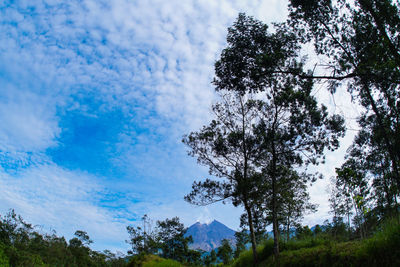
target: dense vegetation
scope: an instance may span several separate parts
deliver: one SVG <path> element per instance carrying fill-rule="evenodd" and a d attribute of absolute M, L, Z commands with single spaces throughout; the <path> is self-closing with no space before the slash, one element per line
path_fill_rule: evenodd
<path fill-rule="evenodd" d="M 55 232 L 50 234 L 42 233 L 30 224 L 26 222 L 13 211 L 11 211 L 4 216 L 0 216 L 0 266 L 72 266 L 105 266 L 126 266 L 126 260 L 124 255 L 116 255 L 109 251 L 98 252 L 90 249 L 89 246 L 92 242 L 86 232 L 77 230 L 75 233 L 75 237 L 67 242 L 64 237 L 57 236 Z"/>
<path fill-rule="evenodd" d="M 156 254 L 164 258 L 173 260 L 191 265 L 198 265 L 202 263 L 201 252 L 199 251 L 189 249 L 189 244 L 193 241 L 191 236 L 187 237 L 185 235 L 187 230 L 182 223 L 179 222 L 179 218 L 177 217 L 156 222 L 156 227 L 154 227 L 146 214 L 142 219 L 143 227 L 139 226 L 133 227 L 128 225 L 127 229 L 130 236 L 129 242 L 132 246 L 132 250 L 127 253 L 136 255 L 131 262 L 137 264 L 136 262 L 141 262 L 145 255 Z"/>
<path fill-rule="evenodd" d="M 89 248 L 91 241 L 86 232 L 78 230 L 70 241 L 52 234 L 41 234 L 12 211 L 0 219 L 0 266 L 25 266 L 179 266 L 184 265 L 283 266 L 321 266 L 400 265 L 399 197 L 400 193 L 400 1 L 380 0 L 331 1 L 327 0 L 290 0 L 289 17 L 286 23 L 275 24 L 272 31 L 262 22 L 242 13 L 228 30 L 227 44 L 215 66 L 214 86 L 219 100 L 211 107 L 215 118 L 199 130 L 185 135 L 183 141 L 189 148 L 189 155 L 197 158 L 199 163 L 208 167 L 211 177 L 193 183 L 192 190 L 184 199 L 195 205 L 206 205 L 222 200 L 244 209 L 241 219 L 242 231 L 236 234 L 236 247 L 232 248 L 228 241 L 224 241 L 219 249 L 208 254 L 188 249 L 191 238 L 184 236 L 186 230 L 177 217 L 158 222 L 153 230 L 147 217 L 143 217 L 143 228 L 127 226 L 132 248 L 129 257 L 115 255 L 108 251 L 96 252 Z M 345 133 L 345 118 L 333 113 L 315 97 L 315 84 L 324 86 L 331 95 L 342 89 L 349 92 L 354 103 L 362 110 L 357 119 L 360 129 L 348 150 L 343 166 L 334 166 L 337 175 L 330 179 L 329 198 L 333 219 L 311 229 L 300 225 L 305 213 L 316 211 L 316 205 L 309 202 L 308 186 L 321 176 L 317 173 L 310 172 L 308 166 L 322 164 L 327 150 L 334 151 Z M 316 56 L 304 55 L 303 46 L 312 44 Z M 272 226 L 272 237 L 267 234 L 267 226 Z M 245 250 L 250 243 L 252 250 Z"/>

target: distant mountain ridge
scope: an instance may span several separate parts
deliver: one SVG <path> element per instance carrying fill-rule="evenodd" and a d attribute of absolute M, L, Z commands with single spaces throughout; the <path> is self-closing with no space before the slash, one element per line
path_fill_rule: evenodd
<path fill-rule="evenodd" d="M 229 239 L 234 245 L 235 241 L 235 236 L 234 238 L 235 231 L 229 228 L 223 224 L 215 220 L 208 224 L 202 224 L 198 222 L 189 227 L 185 235 L 186 236 L 192 236 L 194 242 L 190 246 L 191 249 L 200 249 L 206 251 L 210 251 L 220 246 L 222 239 Z"/>

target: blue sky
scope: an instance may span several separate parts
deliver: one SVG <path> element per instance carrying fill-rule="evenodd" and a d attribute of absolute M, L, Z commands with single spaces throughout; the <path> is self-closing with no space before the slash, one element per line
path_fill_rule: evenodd
<path fill-rule="evenodd" d="M 199 128 L 210 120 L 210 106 L 215 98 L 211 83 L 214 63 L 224 46 L 227 29 L 236 18 L 239 12 L 244 12 L 268 23 L 285 19 L 287 2 L 278 0 L 242 1 L 221 0 L 149 1 L 120 0 L 108 1 L 93 0 L 77 1 L 9 1 L 0 1 L 0 211 L 2 215 L 12 207 L 29 222 L 71 238 L 75 230 L 85 230 L 94 241 L 93 248 L 126 251 L 126 226 L 134 223 L 146 213 L 155 220 L 178 215 L 187 226 L 199 220 L 217 219 L 234 229 L 238 227 L 241 210 L 220 204 L 207 207 L 193 207 L 183 201 L 183 196 L 189 192 L 193 180 L 207 176 L 207 169 L 197 165 L 195 160 L 186 155 L 186 148 L 181 142 L 182 135 Z M 325 198 L 324 183 L 313 187 L 313 199 L 322 203 Z M 309 218 L 308 222 L 323 221 L 327 216 L 327 204 L 321 204 L 322 212 Z M 328 161 L 337 162 L 337 155 L 328 156 Z"/>

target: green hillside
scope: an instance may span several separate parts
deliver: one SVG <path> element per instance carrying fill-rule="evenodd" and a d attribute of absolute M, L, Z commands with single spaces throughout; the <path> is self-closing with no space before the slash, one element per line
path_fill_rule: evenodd
<path fill-rule="evenodd" d="M 338 242 L 327 236 L 319 236 L 286 242 L 282 242 L 281 251 L 279 259 L 280 266 L 400 266 L 400 228 L 399 219 L 393 219 L 385 224 L 381 229 L 368 239 L 362 240 L 342 242 Z M 270 239 L 258 247 L 259 262 L 258 266 L 275 266 L 279 263 L 273 259 L 273 240 Z M 253 255 L 251 251 L 245 251 L 229 266 L 238 267 L 252 266 Z"/>

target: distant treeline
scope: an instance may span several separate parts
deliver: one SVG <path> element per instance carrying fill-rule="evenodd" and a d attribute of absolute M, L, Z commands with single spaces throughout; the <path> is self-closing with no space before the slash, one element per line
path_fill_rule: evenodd
<path fill-rule="evenodd" d="M 64 237 L 57 236 L 55 232 L 50 234 L 45 233 L 41 233 L 30 224 L 25 221 L 12 210 L 7 214 L 0 217 L 0 266 L 4 267 L 9 266 L 16 267 L 22 266 L 26 267 L 55 266 L 81 267 L 86 266 L 107 266 L 118 267 L 127 265 L 127 258 L 123 255 L 117 255 L 107 250 L 102 252 L 94 251 L 88 247 L 93 242 L 86 232 L 79 230 L 75 232 L 75 237 L 71 239 L 67 242 Z"/>

